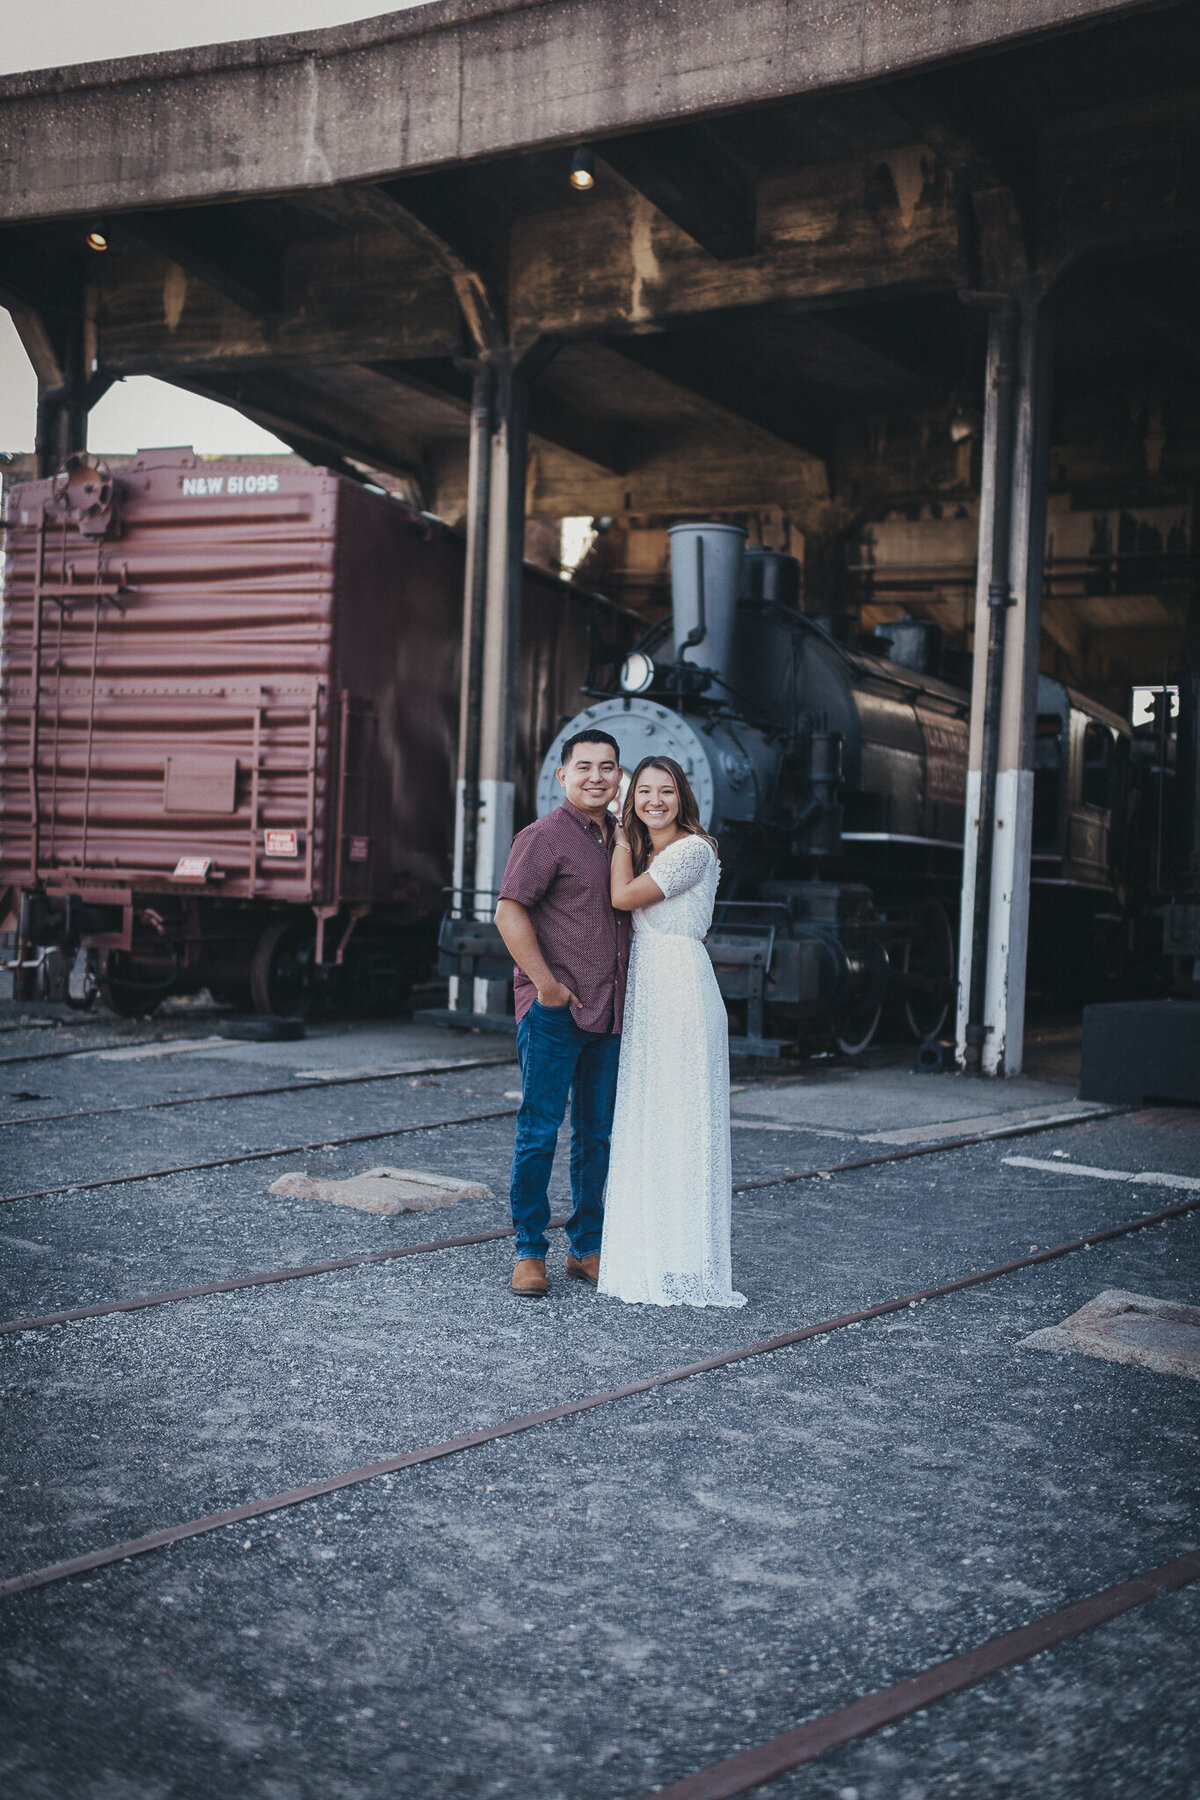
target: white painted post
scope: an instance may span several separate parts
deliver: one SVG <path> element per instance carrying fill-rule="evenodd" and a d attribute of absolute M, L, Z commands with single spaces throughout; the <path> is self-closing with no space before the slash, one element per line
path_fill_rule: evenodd
<path fill-rule="evenodd" d="M 988 592 L 992 577 L 1000 387 L 999 372 L 1004 340 L 995 315 L 989 317 L 983 436 L 974 627 L 974 655 L 968 747 L 963 873 L 960 913 L 958 991 L 956 1026 L 957 1061 L 965 1067 L 967 1054 L 966 1036 L 970 1005 L 976 876 L 979 842 L 986 656 L 990 626 Z"/>
<path fill-rule="evenodd" d="M 1016 355 L 1016 423 L 1013 435 L 1007 576 L 1013 600 L 1005 636 L 992 848 L 982 1070 L 989 1074 L 1017 1074 L 1021 1069 L 1028 932 L 1033 776 L 1050 400 L 1048 309 L 1033 295 L 1019 301 Z M 983 724 L 997 473 L 1002 332 L 997 314 L 990 318 L 975 617 L 975 653 L 969 747 L 960 932 L 957 1055 L 960 1064 L 966 1064 L 976 884 L 982 804 Z"/>
<path fill-rule="evenodd" d="M 1050 325 L 1047 306 L 1029 298 L 1021 304 L 1010 554 L 1010 582 L 1014 605 L 1008 618 L 997 780 L 985 1014 L 991 1029 L 983 1045 L 983 1071 L 988 1074 L 1017 1075 L 1022 1067 L 1029 918 L 1036 712 L 1045 540 L 1050 400 Z"/>

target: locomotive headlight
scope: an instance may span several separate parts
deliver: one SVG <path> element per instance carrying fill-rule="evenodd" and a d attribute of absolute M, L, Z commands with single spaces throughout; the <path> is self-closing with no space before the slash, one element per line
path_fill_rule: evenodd
<path fill-rule="evenodd" d="M 644 652 L 634 651 L 626 658 L 621 668 L 619 682 L 622 691 L 628 694 L 642 694 L 652 686 L 655 678 L 655 665 L 653 659 Z"/>

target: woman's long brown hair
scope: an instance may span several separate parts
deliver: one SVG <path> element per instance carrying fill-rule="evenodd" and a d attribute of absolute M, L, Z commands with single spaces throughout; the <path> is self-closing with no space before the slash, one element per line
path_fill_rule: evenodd
<path fill-rule="evenodd" d="M 648 829 L 635 813 L 635 789 L 641 776 L 647 769 L 657 769 L 669 775 L 674 783 L 679 800 L 676 823 L 680 831 L 700 836 L 717 852 L 717 842 L 702 829 L 697 801 L 686 775 L 680 765 L 669 757 L 649 756 L 642 759 L 636 767 L 630 780 L 622 815 L 622 828 L 630 846 L 634 876 L 643 874 L 650 859 L 652 846 Z"/>

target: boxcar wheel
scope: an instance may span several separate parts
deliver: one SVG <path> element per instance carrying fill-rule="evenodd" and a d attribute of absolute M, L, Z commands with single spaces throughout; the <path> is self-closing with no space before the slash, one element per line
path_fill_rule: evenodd
<path fill-rule="evenodd" d="M 315 932 L 312 926 L 289 918 L 281 918 L 267 926 L 258 940 L 251 964 L 251 993 L 256 1012 L 290 1018 L 308 1018 L 315 1004 Z"/>
<path fill-rule="evenodd" d="M 171 983 L 139 979 L 137 964 L 127 952 L 111 950 L 105 954 L 101 968 L 99 991 L 104 1005 L 118 1016 L 129 1018 L 147 1017 L 156 1010 Z"/>

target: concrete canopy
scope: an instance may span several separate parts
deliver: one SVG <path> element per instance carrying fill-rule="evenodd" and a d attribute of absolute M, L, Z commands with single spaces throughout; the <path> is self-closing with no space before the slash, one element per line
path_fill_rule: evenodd
<path fill-rule="evenodd" d="M 540 347 L 530 394 L 529 510 L 663 519 L 686 509 L 758 516 L 824 568 L 869 625 L 915 603 L 962 631 L 972 571 L 984 326 L 957 298 L 962 289 L 1058 284 L 1059 439 L 1052 479 L 1108 507 L 1165 502 L 1194 480 L 1197 358 L 1188 307 L 1200 230 L 1200 8 L 1075 1 L 817 6 L 814 0 L 648 4 L 641 0 L 449 0 L 347 28 L 0 80 L 0 281 L 50 401 L 70 388 L 86 407 L 110 380 L 149 373 L 233 404 L 315 460 L 402 476 L 425 504 L 456 520 L 464 511 L 471 361 L 490 343 Z M 1148 669 L 1181 632 L 1187 573 L 1148 571 L 1139 603 L 1089 590 L 1084 542 L 1050 586 L 1044 629 L 1066 673 L 1084 685 L 1125 679 L 1131 648 Z M 571 148 L 583 142 L 596 156 L 596 186 L 581 196 L 566 184 Z M 920 522 L 923 551 L 914 561 L 898 538 Z M 103 226 L 106 255 L 83 248 L 91 226 Z M 1121 419 L 1097 401 L 1115 386 Z"/>
<path fill-rule="evenodd" d="M 888 0 L 738 0 L 443 0 L 436 4 L 324 31 L 0 79 L 0 162 L 6 218 L 33 220 L 359 182 L 729 111 L 868 82 L 1150 8 L 1145 0 Z"/>

